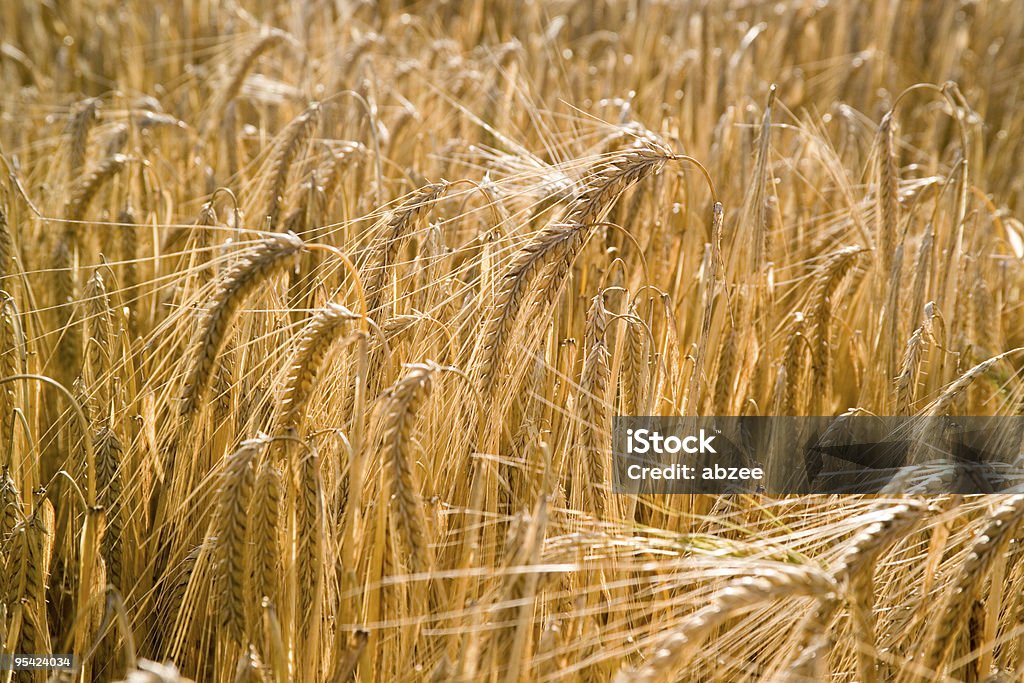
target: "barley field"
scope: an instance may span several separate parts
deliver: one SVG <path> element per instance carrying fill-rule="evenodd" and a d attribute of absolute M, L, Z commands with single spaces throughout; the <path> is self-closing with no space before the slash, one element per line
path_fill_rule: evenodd
<path fill-rule="evenodd" d="M 77 672 L 0 672 L 7 681 L 253 682 L 782 681 L 1024 681 L 1024 494 L 951 494 L 941 472 L 919 476 L 897 495 L 623 495 L 612 490 L 612 419 L 619 415 L 703 416 L 830 415 L 1020 415 L 1024 399 L 1024 8 L 1021 0 L 306 0 L 5 0 L 0 17 L 0 652 L 76 655 Z"/>

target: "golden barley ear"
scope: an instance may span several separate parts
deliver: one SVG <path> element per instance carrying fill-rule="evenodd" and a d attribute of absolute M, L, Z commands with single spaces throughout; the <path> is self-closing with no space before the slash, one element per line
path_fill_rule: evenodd
<path fill-rule="evenodd" d="M 449 183 L 443 182 L 426 185 L 414 192 L 391 213 L 380 234 L 376 236 L 370 246 L 364 269 L 366 273 L 367 311 L 376 312 L 384 302 L 386 289 L 401 246 L 409 236 L 419 216 L 430 209 L 447 191 Z"/>
<path fill-rule="evenodd" d="M 68 222 L 68 230 L 74 230 L 74 223 L 82 220 L 89 206 L 104 185 L 125 167 L 129 160 L 128 156 L 121 154 L 114 154 L 102 160 L 92 171 L 78 179 L 70 191 L 70 195 L 65 207 L 64 216 Z"/>
<path fill-rule="evenodd" d="M 16 483 L 11 475 L 9 465 L 4 464 L 0 470 L 0 551 L 0 597 L 6 602 L 11 595 L 14 583 L 12 579 L 15 575 L 15 567 L 11 563 L 14 533 L 19 523 L 24 517 L 21 495 Z"/>
<path fill-rule="evenodd" d="M 278 29 L 270 29 L 262 34 L 249 48 L 237 62 L 226 85 L 216 91 L 213 109 L 211 113 L 210 122 L 206 127 L 207 131 L 220 129 L 225 111 L 230 103 L 239 95 L 246 79 L 261 56 L 275 47 L 286 43 L 289 38 L 288 34 Z"/>
<path fill-rule="evenodd" d="M 67 133 L 70 140 L 68 156 L 68 178 L 77 178 L 81 173 L 86 163 L 89 132 L 99 118 L 99 110 L 101 102 L 98 98 L 89 98 L 76 105 L 76 110 L 68 122 Z"/>
<path fill-rule="evenodd" d="M 944 415 L 949 407 L 971 384 L 991 370 L 996 365 L 1004 361 L 1009 357 L 1024 351 L 1024 347 L 1019 347 L 1002 353 L 983 361 L 972 367 L 943 388 L 942 392 L 921 411 L 921 415 L 932 416 Z"/>
<path fill-rule="evenodd" d="M 896 135 L 895 112 L 891 110 L 883 118 L 879 128 L 878 139 L 879 182 L 880 188 L 879 194 L 878 229 L 876 234 L 877 256 L 879 265 L 878 274 L 885 276 L 890 273 L 894 256 L 899 225 L 899 175 L 896 156 Z"/>
<path fill-rule="evenodd" d="M 247 612 L 247 632 L 255 636 L 260 633 L 263 637 L 255 638 L 258 643 L 266 642 L 267 634 L 263 633 L 262 616 L 257 609 L 265 597 L 276 604 L 280 599 L 280 560 L 281 556 L 280 529 L 284 484 L 280 470 L 271 462 L 265 462 L 259 467 L 248 512 L 250 522 L 247 542 L 248 562 L 251 589 L 246 600 Z"/>
<path fill-rule="evenodd" d="M 4 205 L 0 203 L 0 283 L 5 282 L 7 278 L 13 274 L 14 244 L 10 226 L 8 220 L 8 213 Z M 10 286 L 4 284 L 5 289 Z"/>
<path fill-rule="evenodd" d="M 124 533 L 126 524 L 123 494 L 123 471 L 124 449 L 120 439 L 110 425 L 106 425 L 94 437 L 96 464 L 98 501 L 105 511 L 105 526 L 101 544 L 101 551 L 107 570 L 107 582 L 121 590 L 125 588 L 124 553 L 125 542 Z"/>
<path fill-rule="evenodd" d="M 807 596 L 825 600 L 833 600 L 838 587 L 832 577 L 818 569 L 806 566 L 781 566 L 763 569 L 757 576 L 736 580 L 717 593 L 710 604 L 687 617 L 680 626 L 661 640 L 646 664 L 637 670 L 622 670 L 615 678 L 616 682 L 637 681 L 644 683 L 666 683 L 675 679 L 697 654 L 705 639 L 721 624 L 738 612 L 766 602 L 793 596 Z"/>
<path fill-rule="evenodd" d="M 11 550 L 8 562 L 8 590 L 4 600 L 8 604 L 21 603 L 24 607 L 23 620 L 17 652 L 39 651 L 33 648 L 48 648 L 50 644 L 49 622 L 46 605 L 46 591 L 50 570 L 50 552 L 52 548 L 53 511 L 48 501 L 44 501 L 26 518 L 18 523 L 12 531 L 8 541 Z"/>
<path fill-rule="evenodd" d="M 242 254 L 239 260 L 226 274 L 219 284 L 216 292 L 206 311 L 203 327 L 185 382 L 180 413 L 184 416 L 191 416 L 199 409 L 206 396 L 212 377 L 212 372 L 218 357 L 225 346 L 230 327 L 244 303 L 259 285 L 285 268 L 290 257 L 295 255 L 304 247 L 304 243 L 293 233 L 280 233 L 262 241 Z"/>
<path fill-rule="evenodd" d="M 855 246 L 843 248 L 830 254 L 820 268 L 815 280 L 810 297 L 811 307 L 810 322 L 813 340 L 812 355 L 813 385 L 812 390 L 814 414 L 821 415 L 829 414 L 830 407 L 826 404 L 827 397 L 831 396 L 832 368 L 832 350 L 831 341 L 833 309 L 835 305 L 834 298 L 845 277 L 855 265 L 858 255 L 864 251 L 863 247 Z"/>
<path fill-rule="evenodd" d="M 580 443 L 582 447 L 581 455 L 587 466 L 588 495 L 592 510 L 600 518 L 606 513 L 608 491 L 612 483 L 609 474 L 611 469 L 609 445 L 611 441 L 609 403 L 607 398 L 610 376 L 608 344 L 605 338 L 607 330 L 607 312 L 604 305 L 604 294 L 598 294 L 593 299 L 587 314 L 585 328 L 585 347 L 586 351 L 580 383 L 579 410 L 581 432 Z"/>
<path fill-rule="evenodd" d="M 429 395 L 438 366 L 431 363 L 411 365 L 406 374 L 389 389 L 384 409 L 381 441 L 382 455 L 388 473 L 387 477 L 391 498 L 394 502 L 393 519 L 408 553 L 407 562 L 412 572 L 419 573 L 429 570 L 433 563 L 433 555 L 430 547 L 428 529 L 422 501 L 414 472 L 415 464 L 412 460 L 412 432 L 417 416 L 417 411 Z"/>
<path fill-rule="evenodd" d="M 1002 501 L 978 529 L 967 555 L 954 579 L 946 592 L 946 598 L 928 633 L 922 659 L 914 664 L 913 671 L 917 672 L 917 680 L 930 680 L 942 671 L 971 613 L 971 605 L 982 589 L 984 582 L 996 561 L 1002 556 L 1024 518 L 1024 495 L 1002 496 Z"/>
<path fill-rule="evenodd" d="M 225 460 L 218 490 L 218 502 L 213 529 L 220 599 L 218 607 L 221 623 L 238 645 L 245 646 L 248 637 L 246 617 L 249 579 L 246 574 L 246 558 L 249 554 L 246 550 L 249 525 L 249 510 L 255 483 L 255 462 L 267 443 L 262 440 L 252 440 L 245 443 Z"/>
<path fill-rule="evenodd" d="M 838 565 L 833 571 L 833 576 L 845 589 L 854 636 L 857 640 L 857 663 L 860 680 L 868 682 L 877 680 L 876 664 L 877 660 L 875 624 L 875 567 L 884 552 L 911 533 L 930 511 L 928 506 L 915 502 L 892 506 L 880 505 L 869 513 L 877 519 L 869 524 L 852 539 L 841 557 Z"/>
<path fill-rule="evenodd" d="M 650 365 L 650 337 L 647 327 L 639 317 L 635 305 L 630 304 L 625 320 L 625 341 L 621 367 L 622 415 L 646 415 L 651 370 Z"/>
<path fill-rule="evenodd" d="M 104 280 L 97 269 L 86 284 L 84 295 L 85 301 L 85 333 L 86 345 L 83 369 L 83 377 L 88 395 L 87 405 L 93 417 L 102 414 L 109 404 L 111 396 L 111 379 L 110 374 L 114 359 L 113 352 L 115 333 L 115 317 L 112 309 Z"/>
<path fill-rule="evenodd" d="M 295 570 L 298 592 L 296 603 L 297 632 L 302 641 L 296 650 L 305 658 L 301 665 L 305 677 L 310 680 L 317 675 L 319 667 L 321 623 L 326 585 L 326 554 L 328 542 L 324 504 L 323 482 L 320 471 L 320 459 L 316 449 L 310 444 L 306 444 L 306 451 L 297 464 L 295 474 L 294 495 L 291 501 L 296 527 Z"/>
<path fill-rule="evenodd" d="M 916 328 L 907 342 L 899 368 L 899 372 L 894 381 L 897 395 L 896 401 L 897 415 L 912 415 L 922 357 L 927 352 L 928 344 L 928 339 L 924 332 L 924 325 Z"/>
<path fill-rule="evenodd" d="M 285 389 L 277 409 L 278 416 L 277 423 L 284 428 L 297 428 L 304 416 L 304 412 L 315 388 L 317 380 L 328 351 L 340 332 L 346 328 L 351 321 L 358 320 L 359 316 L 340 304 L 329 303 L 315 314 L 303 331 L 289 369 Z"/>
<path fill-rule="evenodd" d="M 282 140 L 271 159 L 269 171 L 271 182 L 266 192 L 267 198 L 266 207 L 261 215 L 266 218 L 269 228 L 273 230 L 277 227 L 279 217 L 284 201 L 289 171 L 315 131 L 321 115 L 321 104 L 314 102 L 309 105 L 307 109 L 290 122 L 282 134 Z"/>
<path fill-rule="evenodd" d="M 516 252 L 502 278 L 492 313 L 485 318 L 474 365 L 482 395 L 490 396 L 502 368 L 508 343 L 525 304 L 537 292 L 549 306 L 558 293 L 573 262 L 589 236 L 589 230 L 601 220 L 621 193 L 644 178 L 661 170 L 671 156 L 663 150 L 640 148 L 631 150 L 603 166 L 571 203 L 564 218 L 560 222 L 550 224 Z"/>
<path fill-rule="evenodd" d="M 9 377 L 19 374 L 20 347 L 19 336 L 15 318 L 15 308 L 12 300 L 3 297 L 0 301 L 0 378 Z M 16 387 L 13 383 L 0 384 L 0 455 L 0 467 L 9 468 L 13 462 L 16 416 L 15 412 L 18 403 Z"/>

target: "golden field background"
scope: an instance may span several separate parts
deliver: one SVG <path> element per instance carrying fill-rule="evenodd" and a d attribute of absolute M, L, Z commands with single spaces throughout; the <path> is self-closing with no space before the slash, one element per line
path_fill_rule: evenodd
<path fill-rule="evenodd" d="M 942 469 L 915 469 L 906 496 L 628 496 L 611 494 L 610 425 L 612 415 L 1013 415 L 1021 413 L 1024 155 L 1024 3 L 1013 0 L 458 2 L 12 1 L 0 6 L 0 290 L 0 644 L 5 652 L 76 652 L 85 669 L 61 680 L 198 681 L 1014 681 L 1024 676 L 1024 495 L 950 496 Z"/>

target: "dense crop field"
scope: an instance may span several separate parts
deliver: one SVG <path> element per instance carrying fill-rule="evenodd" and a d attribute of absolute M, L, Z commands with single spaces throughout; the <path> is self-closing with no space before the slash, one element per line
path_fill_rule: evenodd
<path fill-rule="evenodd" d="M 920 470 L 903 496 L 625 495 L 612 492 L 611 426 L 613 415 L 1017 415 L 1024 400 L 1024 3 L 1017 0 L 559 0 L 541 1 L 6 0 L 0 15 L 0 652 L 75 654 L 84 669 L 53 680 L 230 681 L 1019 681 L 1024 673 L 1024 495 L 950 495 L 941 470 Z M 0 680 L 45 680 L 45 674 L 0 672 Z"/>

